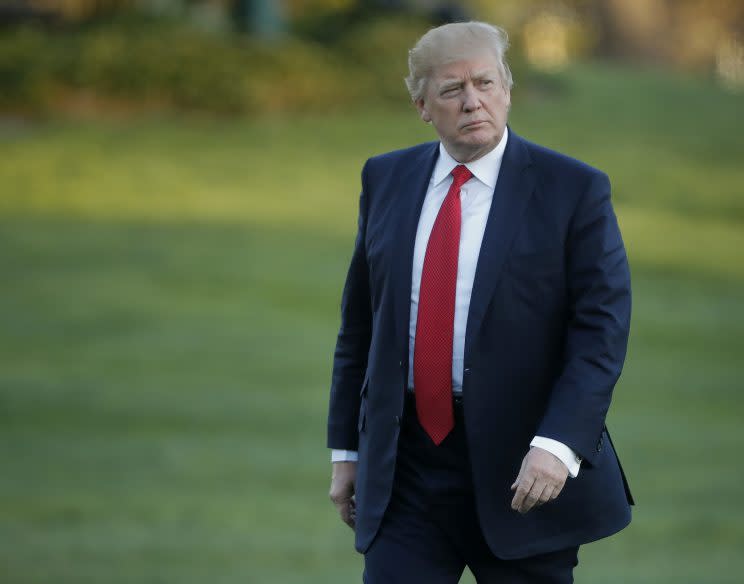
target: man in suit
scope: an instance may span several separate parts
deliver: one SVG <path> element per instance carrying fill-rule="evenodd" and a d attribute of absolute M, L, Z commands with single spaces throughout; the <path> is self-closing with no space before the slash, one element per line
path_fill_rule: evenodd
<path fill-rule="evenodd" d="M 356 548 L 365 555 L 365 583 L 456 583 L 467 564 L 479 583 L 572 583 L 579 545 L 615 533 L 629 523 L 632 498 L 604 422 L 625 356 L 630 318 L 630 282 L 626 255 L 610 200 L 610 184 L 605 174 L 583 163 L 527 141 L 507 127 L 512 79 L 503 55 L 508 45 L 505 31 L 483 22 L 448 24 L 427 32 L 410 52 L 407 85 L 422 120 L 433 125 L 441 140 L 373 157 L 363 167 L 357 238 L 342 297 L 342 320 L 335 353 L 328 424 L 328 445 L 332 450 L 333 471 L 330 495 L 343 520 L 356 531 Z"/>

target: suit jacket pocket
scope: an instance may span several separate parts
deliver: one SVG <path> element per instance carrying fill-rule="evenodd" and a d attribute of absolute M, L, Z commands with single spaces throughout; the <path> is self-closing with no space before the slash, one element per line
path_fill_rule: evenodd
<path fill-rule="evenodd" d="M 622 479 L 625 492 L 627 500 L 630 505 L 636 505 L 632 494 L 630 488 L 626 475 L 624 471 L 617 452 L 610 436 L 609 432 L 605 425 L 603 432 L 606 436 L 611 446 L 615 456 Z"/>
<path fill-rule="evenodd" d="M 365 377 L 362 386 L 360 390 L 360 396 L 362 397 L 366 396 L 368 388 L 369 380 L 369 379 L 366 375 Z"/>
<path fill-rule="evenodd" d="M 360 407 L 358 425 L 358 432 L 363 432 L 366 427 L 366 420 L 367 400 L 365 395 L 363 395 L 361 400 Z"/>

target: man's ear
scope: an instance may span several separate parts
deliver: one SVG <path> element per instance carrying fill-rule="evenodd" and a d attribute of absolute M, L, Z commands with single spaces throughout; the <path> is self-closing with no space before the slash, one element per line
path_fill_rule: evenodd
<path fill-rule="evenodd" d="M 429 113 L 426 108 L 423 98 L 419 98 L 414 102 L 417 109 L 422 120 L 427 123 L 431 123 L 431 117 Z"/>

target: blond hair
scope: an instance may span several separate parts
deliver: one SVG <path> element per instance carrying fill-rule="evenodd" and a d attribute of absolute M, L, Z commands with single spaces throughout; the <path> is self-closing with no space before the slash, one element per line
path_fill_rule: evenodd
<path fill-rule="evenodd" d="M 413 101 L 422 98 L 426 89 L 426 84 L 434 69 L 441 65 L 467 58 L 479 53 L 490 52 L 497 59 L 502 85 L 509 90 L 513 84 L 512 74 L 504 56 L 509 46 L 507 32 L 501 28 L 484 22 L 470 21 L 472 22 L 449 23 L 430 30 L 422 36 L 409 52 L 408 60 L 409 74 L 404 80 Z"/>

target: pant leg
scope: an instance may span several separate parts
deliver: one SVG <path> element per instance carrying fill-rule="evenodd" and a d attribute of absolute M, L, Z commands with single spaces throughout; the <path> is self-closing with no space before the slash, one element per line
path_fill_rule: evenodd
<path fill-rule="evenodd" d="M 420 513 L 418 509 L 405 506 L 394 500 L 387 511 L 379 531 L 372 544 L 365 554 L 364 584 L 411 584 L 415 583 L 440 584 L 456 584 L 459 580 L 466 564 L 446 535 L 428 515 Z"/>
<path fill-rule="evenodd" d="M 578 546 L 516 560 L 504 560 L 495 556 L 489 547 L 482 532 L 472 489 L 459 492 L 455 491 L 445 498 L 432 504 L 429 513 L 448 536 L 453 546 L 471 570 L 479 584 L 573 584 L 573 570 L 578 563 Z"/>
<path fill-rule="evenodd" d="M 577 564 L 578 547 L 518 560 L 503 560 L 493 555 L 482 534 L 476 511 L 462 409 L 455 409 L 455 428 L 440 446 L 435 446 L 417 421 L 414 401 L 408 396 L 401 429 L 392 498 L 377 536 L 365 555 L 364 584 L 457 584 L 465 565 L 469 566 L 479 584 L 572 584 L 573 569 Z"/>
<path fill-rule="evenodd" d="M 570 584 L 574 582 L 573 571 L 578 562 L 578 546 L 516 560 L 504 560 L 497 558 L 491 554 L 490 557 L 484 556 L 478 561 L 467 563 L 479 584 Z"/>
<path fill-rule="evenodd" d="M 459 548 L 453 544 L 452 532 L 448 523 L 449 516 L 458 514 L 457 509 L 466 493 L 471 492 L 462 415 L 457 416 L 455 430 L 437 447 L 418 423 L 414 398 L 408 395 L 399 437 L 395 476 L 391 500 L 375 539 L 365 554 L 364 583 L 369 584 L 457 584 L 466 564 Z"/>

